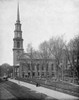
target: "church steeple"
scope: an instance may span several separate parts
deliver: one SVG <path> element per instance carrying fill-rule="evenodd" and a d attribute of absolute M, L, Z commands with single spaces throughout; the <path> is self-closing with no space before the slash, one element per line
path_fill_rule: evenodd
<path fill-rule="evenodd" d="M 18 1 L 17 12 L 17 22 L 20 22 L 20 18 L 19 9 L 19 3 Z"/>
<path fill-rule="evenodd" d="M 13 45 L 14 43 L 13 48 L 13 65 L 15 65 L 19 63 L 18 61 L 18 57 L 22 54 L 24 50 L 23 47 L 23 41 L 21 28 L 20 17 L 19 8 L 19 4 L 18 2 L 17 9 L 17 19 L 15 25 L 14 36 L 13 43 L 14 41 Z"/>
<path fill-rule="evenodd" d="M 17 19 L 15 25 L 15 32 L 14 30 L 15 34 L 15 37 L 18 38 L 22 38 L 22 33 L 21 29 L 20 16 L 19 7 L 19 3 L 18 1 L 17 8 Z"/>

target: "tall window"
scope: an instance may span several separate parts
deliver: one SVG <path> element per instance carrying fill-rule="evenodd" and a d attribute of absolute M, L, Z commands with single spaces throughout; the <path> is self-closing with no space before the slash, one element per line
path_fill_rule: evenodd
<path fill-rule="evenodd" d="M 34 64 L 32 62 L 32 70 L 36 69 L 35 68 Z"/>
<path fill-rule="evenodd" d="M 35 72 L 33 72 L 32 75 L 35 76 Z"/>
<path fill-rule="evenodd" d="M 48 62 L 46 65 L 46 71 L 48 71 Z"/>
<path fill-rule="evenodd" d="M 44 65 L 42 63 L 42 70 L 44 70 Z"/>
<path fill-rule="evenodd" d="M 51 64 L 51 70 L 53 70 L 53 64 Z"/>
<path fill-rule="evenodd" d="M 17 48 L 20 48 L 20 42 L 17 42 Z"/>
<path fill-rule="evenodd" d="M 39 70 L 39 64 L 37 64 L 37 70 Z"/>
<path fill-rule="evenodd" d="M 40 75 L 38 71 L 38 77 Z"/>
<path fill-rule="evenodd" d="M 27 66 L 28 64 L 28 70 L 30 70 L 30 64 L 28 62 Z"/>

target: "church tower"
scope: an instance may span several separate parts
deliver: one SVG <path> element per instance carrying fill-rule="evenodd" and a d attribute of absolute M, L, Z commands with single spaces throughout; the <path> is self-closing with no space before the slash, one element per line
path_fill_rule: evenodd
<path fill-rule="evenodd" d="M 14 35 L 13 42 L 14 46 L 13 44 L 13 64 L 15 67 L 18 63 L 19 65 L 18 57 L 22 54 L 24 50 L 23 47 L 23 43 L 22 34 L 20 21 L 19 8 L 19 4 L 18 2 L 17 11 L 17 19 L 15 25 Z"/>

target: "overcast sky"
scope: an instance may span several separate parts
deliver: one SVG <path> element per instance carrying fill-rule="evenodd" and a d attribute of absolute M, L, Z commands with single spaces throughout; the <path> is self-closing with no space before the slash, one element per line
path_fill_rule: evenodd
<path fill-rule="evenodd" d="M 60 36 L 64 34 L 65 38 L 64 39 L 68 41 L 76 35 L 79 34 L 79 0 L 19 0 L 20 8 L 20 18 L 22 26 L 22 32 L 23 30 L 22 36 L 23 34 L 24 43 L 23 43 L 25 51 L 28 43 L 32 43 L 33 47 L 37 49 L 40 43 L 44 41 L 44 40 L 48 40 L 53 36 Z M 8 63 L 12 65 L 13 63 L 13 50 L 12 52 L 13 46 L 13 41 L 15 25 L 16 20 L 17 16 L 17 0 L 0 0 L 0 65 L 4 63 Z"/>

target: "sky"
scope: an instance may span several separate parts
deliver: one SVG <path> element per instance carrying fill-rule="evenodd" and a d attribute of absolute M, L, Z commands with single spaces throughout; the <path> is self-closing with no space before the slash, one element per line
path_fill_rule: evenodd
<path fill-rule="evenodd" d="M 59 36 L 64 35 L 64 39 L 67 41 L 68 41 L 74 37 L 74 36 L 79 34 L 79 0 L 19 0 L 20 10 L 20 19 L 22 26 L 22 35 L 24 40 L 23 44 L 25 52 L 26 51 L 27 45 L 28 43 L 32 43 L 33 47 L 36 49 L 38 49 L 39 44 L 46 40 L 48 40 L 52 37 L 56 37 Z M 17 0 L 0 0 L 0 65 L 4 63 L 9 63 L 7 64 L 13 65 L 13 42 L 15 26 L 16 21 L 17 17 Z"/>

